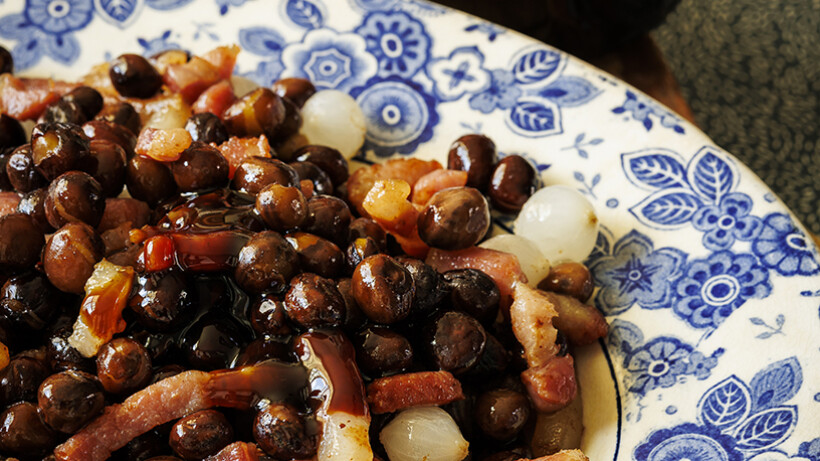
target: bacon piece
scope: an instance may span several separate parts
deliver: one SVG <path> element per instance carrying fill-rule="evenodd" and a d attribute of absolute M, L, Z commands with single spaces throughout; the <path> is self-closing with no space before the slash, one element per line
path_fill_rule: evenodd
<path fill-rule="evenodd" d="M 588 345 L 605 336 L 608 331 L 608 325 L 602 314 L 595 307 L 587 305 L 573 297 L 547 292 L 543 292 L 551 301 L 558 314 L 553 323 L 557 330 L 563 333 L 571 344 L 578 345 Z"/>
<path fill-rule="evenodd" d="M 582 451 L 577 449 L 571 450 L 563 450 L 558 452 L 551 455 L 541 457 L 531 460 L 532 461 L 589 461 L 589 459 Z M 517 460 L 518 461 L 531 461 L 524 458 Z"/>
<path fill-rule="evenodd" d="M 429 250 L 428 246 L 419 238 L 417 226 L 418 210 L 408 200 L 411 189 L 409 184 L 402 180 L 387 179 L 377 181 L 370 190 L 362 204 L 369 216 L 373 219 L 387 232 L 394 236 L 404 251 L 408 255 L 418 258 L 424 258 Z"/>
<path fill-rule="evenodd" d="M 146 128 L 140 133 L 135 150 L 137 154 L 149 157 L 160 162 L 172 162 L 180 158 L 182 152 L 190 146 L 192 142 L 192 138 L 189 132 L 183 128 L 164 129 Z"/>
<path fill-rule="evenodd" d="M 209 87 L 215 84 L 222 78 L 217 68 L 203 58 L 194 56 L 188 62 L 181 64 L 172 64 L 168 65 L 163 76 L 163 81 L 172 92 L 181 94 L 184 100 L 189 103 L 194 101 Z"/>
<path fill-rule="evenodd" d="M 207 88 L 196 100 L 192 105 L 192 109 L 195 114 L 209 112 L 221 117 L 223 113 L 236 99 L 233 88 L 228 80 L 223 80 Z"/>
<path fill-rule="evenodd" d="M 184 100 L 180 94 L 174 93 L 160 94 L 150 99 L 144 100 L 132 98 L 127 98 L 127 101 L 133 106 L 140 116 L 144 128 L 170 129 L 177 128 L 184 128 L 185 125 L 192 112 L 189 104 Z"/>
<path fill-rule="evenodd" d="M 412 187 L 420 178 L 431 172 L 443 168 L 438 161 L 425 161 L 414 158 L 398 158 L 379 164 L 375 164 L 355 171 L 348 180 L 348 200 L 359 212 L 363 216 L 367 216 L 362 203 L 376 181 L 393 179 L 405 181 Z"/>
<path fill-rule="evenodd" d="M 111 339 L 113 335 L 124 330 L 126 325 L 122 317 L 122 311 L 126 304 L 132 287 L 135 272 L 132 267 L 117 266 L 104 259 L 94 266 L 94 271 L 85 284 L 85 297 L 80 308 L 80 313 L 74 324 L 72 333 L 67 341 L 84 356 L 89 357 L 95 356 L 100 347 Z"/>
<path fill-rule="evenodd" d="M 256 156 L 270 158 L 272 150 L 268 141 L 264 134 L 257 137 L 249 137 L 245 138 L 231 137 L 225 142 L 216 147 L 229 163 L 229 177 L 232 179 L 235 173 L 236 168 L 240 165 L 242 161 L 249 157 Z"/>
<path fill-rule="evenodd" d="M 573 359 L 570 354 L 558 357 L 554 357 L 538 367 L 531 367 L 521 373 L 521 379 L 536 409 L 543 413 L 553 412 L 566 406 L 576 396 L 577 390 Z"/>
<path fill-rule="evenodd" d="M 446 188 L 466 186 L 468 176 L 467 171 L 441 169 L 435 170 L 419 178 L 413 186 L 412 203 L 422 206 L 426 204 L 435 193 Z"/>
<path fill-rule="evenodd" d="M 256 445 L 252 443 L 238 441 L 230 444 L 225 447 L 216 454 L 204 459 L 207 461 L 257 461 L 260 459 L 258 455 Z"/>
<path fill-rule="evenodd" d="M 168 50 L 158 54 L 150 59 L 150 62 L 161 75 L 165 75 L 168 66 L 176 64 L 184 64 L 190 59 L 190 55 L 186 51 L 180 50 Z"/>
<path fill-rule="evenodd" d="M 229 79 L 233 73 L 237 56 L 240 51 L 239 45 L 230 45 L 228 46 L 220 46 L 201 55 L 201 58 L 208 62 L 216 69 L 218 74 L 221 79 Z"/>
<path fill-rule="evenodd" d="M 442 405 L 464 398 L 460 382 L 450 373 L 446 371 L 437 371 L 435 372 L 420 372 L 395 375 L 376 379 L 367 386 L 368 401 L 374 414 L 389 413 L 416 406 L 433 405 Z"/>
<path fill-rule="evenodd" d="M 147 224 L 150 218 L 151 210 L 145 202 L 129 197 L 123 198 L 107 198 L 105 202 L 105 207 L 102 219 L 97 227 L 98 232 L 103 232 L 107 230 L 116 228 L 124 224 L 129 223 L 131 228 L 138 228 Z"/>
<path fill-rule="evenodd" d="M 64 94 L 72 89 L 73 85 L 62 82 L 56 82 L 50 79 L 18 78 L 8 73 L 0 75 L 0 112 L 7 114 L 19 120 L 35 120 L 40 116 L 47 106 L 56 101 Z"/>
<path fill-rule="evenodd" d="M 0 192 L 0 217 L 4 216 L 4 215 L 16 212 L 19 203 L 21 199 L 19 195 L 15 192 L 9 191 Z"/>
<path fill-rule="evenodd" d="M 57 459 L 63 461 L 102 461 L 107 459 L 111 453 L 124 446 L 133 439 L 159 425 L 210 407 L 209 400 L 204 390 L 210 378 L 209 374 L 201 371 L 186 371 L 167 378 L 131 395 L 121 404 L 115 404 L 106 408 L 104 413 L 55 449 L 54 454 Z"/>
<path fill-rule="evenodd" d="M 514 255 L 505 252 L 477 247 L 472 247 L 461 250 L 449 251 L 432 248 L 426 257 L 426 262 L 438 271 L 443 272 L 455 269 L 472 268 L 484 272 L 494 280 L 499 289 L 501 296 L 501 304 L 503 308 L 508 307 L 512 301 L 513 290 L 518 285 L 525 284 L 527 280 L 518 260 Z"/>

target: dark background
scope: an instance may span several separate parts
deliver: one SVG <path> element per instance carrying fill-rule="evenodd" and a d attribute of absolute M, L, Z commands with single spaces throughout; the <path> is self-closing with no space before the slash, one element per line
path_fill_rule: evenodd
<path fill-rule="evenodd" d="M 745 162 L 783 199 L 811 231 L 820 234 L 820 135 L 820 0 L 438 0 L 443 3 L 512 28 L 569 52 L 603 68 L 662 101 L 694 122 L 719 145 Z"/>

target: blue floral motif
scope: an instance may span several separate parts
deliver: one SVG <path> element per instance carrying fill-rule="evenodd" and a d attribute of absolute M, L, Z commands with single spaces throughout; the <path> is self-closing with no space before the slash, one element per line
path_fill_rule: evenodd
<path fill-rule="evenodd" d="M 671 112 L 662 108 L 657 104 L 644 97 L 640 96 L 629 90 L 625 90 L 626 98 L 622 105 L 612 109 L 612 113 L 619 114 L 630 113 L 633 120 L 640 121 L 648 132 L 653 128 L 654 124 L 652 116 L 656 117 L 662 126 L 670 129 L 679 134 L 684 134 L 685 131 L 681 124 L 681 120 Z"/>
<path fill-rule="evenodd" d="M 144 2 L 137 0 L 96 0 L 96 14 L 100 16 L 103 20 L 123 29 L 131 24 L 139 15 Z"/>
<path fill-rule="evenodd" d="M 375 12 L 367 15 L 364 19 L 362 25 L 354 30 L 366 39 L 368 51 L 378 59 L 379 63 L 378 77 L 386 77 L 392 75 L 409 78 L 422 68 L 429 58 L 431 44 L 431 40 L 421 23 L 405 12 Z"/>
<path fill-rule="evenodd" d="M 284 11 L 284 16 L 298 26 L 308 29 L 316 29 L 322 27 L 324 19 L 323 5 L 317 0 L 286 0 L 283 5 Z"/>
<path fill-rule="evenodd" d="M 749 299 L 763 299 L 771 293 L 772 287 L 767 269 L 761 265 L 756 257 L 750 254 L 736 254 L 726 251 L 712 253 L 708 258 L 691 261 L 684 270 L 683 276 L 676 280 L 674 288 L 677 298 L 674 303 L 673 310 L 678 316 L 685 320 L 694 328 L 716 328 L 733 312 L 741 306 Z"/>
<path fill-rule="evenodd" d="M 655 250 L 651 239 L 634 229 L 615 243 L 611 254 L 600 254 L 587 262 L 596 284 L 602 287 L 595 296 L 595 305 L 607 315 L 611 315 L 623 312 L 636 303 L 646 309 L 668 308 L 672 303 L 673 296 L 672 281 L 680 275 L 680 271 L 687 257 L 684 252 L 673 248 L 663 248 Z"/>
<path fill-rule="evenodd" d="M 535 90 L 535 94 L 544 98 L 551 100 L 561 107 L 576 107 L 584 104 L 597 96 L 602 91 L 588 81 L 580 77 L 570 76 L 560 76 L 551 83 L 542 88 Z"/>
<path fill-rule="evenodd" d="M 268 87 L 278 80 L 284 68 L 280 60 L 273 60 L 271 61 L 263 61 L 257 64 L 257 66 L 254 70 L 242 73 L 241 75 L 252 80 L 260 85 Z"/>
<path fill-rule="evenodd" d="M 443 101 L 450 101 L 460 99 L 464 94 L 479 92 L 489 85 L 490 79 L 490 72 L 483 68 L 484 56 L 475 46 L 455 48 L 447 58 L 439 58 L 433 59 L 427 64 L 426 71 L 428 75 L 433 82 L 436 96 Z"/>
<path fill-rule="evenodd" d="M 763 265 L 772 269 L 785 276 L 804 275 L 813 275 L 820 272 L 820 266 L 817 260 L 816 251 L 805 234 L 798 230 L 788 215 L 781 213 L 773 213 L 766 216 L 760 234 L 752 243 L 752 252 L 759 257 Z"/>
<path fill-rule="evenodd" d="M 238 7 L 243 5 L 248 0 L 215 0 L 219 10 L 220 15 L 226 15 L 230 7 Z"/>
<path fill-rule="evenodd" d="M 723 196 L 717 205 L 711 205 L 702 207 L 693 215 L 692 222 L 694 228 L 705 233 L 702 240 L 706 248 L 714 251 L 725 250 L 731 247 L 736 240 L 749 241 L 755 238 L 760 232 L 762 224 L 760 218 L 750 215 L 752 200 L 748 195 L 740 193 L 730 193 Z"/>
<path fill-rule="evenodd" d="M 780 405 L 795 396 L 802 383 L 802 373 L 800 365 L 793 356 L 770 365 L 756 374 L 749 385 L 733 375 L 714 385 L 702 396 L 698 404 L 698 423 L 685 423 L 666 429 L 656 430 L 634 449 L 633 458 L 640 461 L 715 460 L 732 460 L 739 461 L 755 455 L 754 459 L 760 461 L 787 459 L 782 453 L 772 450 L 788 438 L 793 431 L 798 419 L 797 408 L 793 406 Z M 816 456 L 820 450 L 820 438 L 801 444 L 798 455 Z M 760 406 L 761 397 L 765 403 Z"/>
<path fill-rule="evenodd" d="M 80 55 L 80 44 L 71 32 L 60 35 L 47 33 L 33 24 L 21 13 L 4 16 L 0 20 L 0 36 L 10 39 L 18 40 L 18 42 L 11 50 L 14 60 L 16 71 L 24 70 L 37 64 L 43 56 L 47 56 L 56 61 L 66 64 L 73 63 Z"/>
<path fill-rule="evenodd" d="M 330 29 L 315 29 L 307 33 L 302 42 L 289 44 L 281 53 L 286 75 L 305 78 L 312 81 L 317 88 L 333 88 L 345 91 L 363 84 L 376 73 L 378 64 L 375 58 L 366 51 L 365 40 L 355 33 L 339 33 Z"/>
<path fill-rule="evenodd" d="M 362 86 L 354 89 L 350 92 L 361 108 L 366 118 L 367 128 L 365 150 L 373 150 L 377 156 L 388 156 L 396 153 L 409 154 L 415 151 L 419 144 L 429 140 L 433 134 L 433 128 L 439 121 L 435 98 L 426 94 L 418 84 L 394 76 L 383 79 L 375 76 Z"/>
<path fill-rule="evenodd" d="M 500 35 L 506 33 L 507 30 L 492 23 L 486 22 L 481 22 L 465 27 L 465 32 L 481 32 L 487 34 L 488 41 L 493 42 Z"/>
<path fill-rule="evenodd" d="M 49 34 L 62 34 L 84 28 L 92 20 L 93 10 L 92 0 L 26 0 L 26 5 L 23 13 L 28 20 L 30 24 Z"/>
<path fill-rule="evenodd" d="M 491 78 L 489 87 L 482 91 L 470 97 L 469 104 L 471 108 L 486 114 L 498 109 L 506 110 L 512 108 L 523 91 L 515 85 L 515 79 L 512 73 L 503 69 L 496 69 L 491 71 Z"/>
<path fill-rule="evenodd" d="M 143 49 L 143 56 L 151 56 L 160 52 L 172 49 L 179 49 L 183 48 L 176 42 L 170 41 L 171 35 L 171 30 L 166 30 L 156 38 L 150 39 L 143 38 L 141 37 L 137 39 L 138 43 Z"/>
<path fill-rule="evenodd" d="M 798 456 L 804 457 L 812 461 L 820 461 L 820 437 L 813 439 L 813 440 L 801 443 L 798 449 Z"/>

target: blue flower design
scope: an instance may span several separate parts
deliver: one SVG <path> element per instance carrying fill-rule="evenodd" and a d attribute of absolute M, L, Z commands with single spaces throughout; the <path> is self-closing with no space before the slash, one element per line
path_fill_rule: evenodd
<path fill-rule="evenodd" d="M 766 216 L 759 235 L 752 243 L 752 252 L 758 256 L 764 265 L 775 270 L 782 275 L 786 276 L 801 275 L 813 275 L 820 272 L 820 268 L 813 246 L 804 234 L 797 229 L 789 216 L 782 213 L 773 213 Z"/>
<path fill-rule="evenodd" d="M 62 34 L 83 28 L 92 20 L 93 6 L 92 0 L 27 0 L 25 5 L 24 14 L 31 25 L 35 26 L 47 34 Z"/>
<path fill-rule="evenodd" d="M 433 82 L 436 95 L 439 99 L 446 101 L 457 100 L 467 93 L 475 93 L 481 91 L 488 86 L 491 78 L 490 72 L 483 68 L 484 56 L 476 46 L 455 48 L 447 58 L 439 58 L 431 60 L 427 65 L 426 70 L 428 75 Z"/>
<path fill-rule="evenodd" d="M 70 33 L 59 35 L 45 33 L 39 28 L 33 25 L 23 14 L 18 13 L 0 17 L 0 36 L 9 39 L 18 40 L 18 42 L 11 50 L 14 60 L 16 71 L 22 71 L 37 64 L 44 55 L 64 64 L 70 64 L 78 58 L 80 53 L 80 45 L 76 38 Z"/>
<path fill-rule="evenodd" d="M 260 85 L 268 87 L 272 85 L 278 79 L 282 72 L 283 66 L 279 60 L 274 60 L 270 61 L 263 61 L 257 64 L 256 70 L 242 73 L 241 75 L 254 81 Z"/>
<path fill-rule="evenodd" d="M 301 43 L 294 43 L 287 46 L 281 54 L 286 76 L 304 77 L 310 80 L 319 88 L 333 88 L 345 91 L 363 84 L 376 73 L 378 66 L 376 59 L 366 49 L 365 40 L 355 33 L 338 33 L 330 29 L 315 29 L 307 33 Z"/>
<path fill-rule="evenodd" d="M 471 108 L 486 114 L 498 109 L 506 110 L 512 108 L 522 93 L 521 89 L 516 86 L 515 78 L 512 72 L 502 69 L 496 69 L 491 72 L 490 86 L 483 91 L 472 96 L 469 100 L 469 104 Z"/>
<path fill-rule="evenodd" d="M 718 358 L 724 352 L 722 348 L 716 351 L 712 356 L 707 356 L 698 351 L 693 351 L 690 355 L 686 374 L 695 376 L 699 380 L 703 380 L 709 377 L 712 369 L 717 366 Z"/>
<path fill-rule="evenodd" d="M 688 359 L 692 351 L 692 347 L 673 338 L 661 337 L 652 340 L 634 351 L 625 360 L 625 367 L 633 376 L 633 381 L 629 390 L 643 395 L 647 392 L 659 387 L 668 388 L 674 385 L 677 381 L 678 376 L 684 375 L 689 368 Z"/>
<path fill-rule="evenodd" d="M 673 307 L 674 312 L 695 328 L 716 328 L 733 312 L 751 298 L 763 299 L 771 293 L 772 287 L 767 269 L 761 265 L 756 257 L 750 254 L 734 254 L 728 251 L 715 252 L 707 258 L 692 261 L 684 271 L 683 275 L 676 281 L 674 289 L 677 297 Z"/>
<path fill-rule="evenodd" d="M 216 4 L 219 8 L 220 15 L 225 15 L 228 11 L 231 6 L 236 7 L 243 5 L 247 0 L 215 0 Z"/>
<path fill-rule="evenodd" d="M 631 113 L 633 120 L 640 121 L 646 130 L 650 131 L 654 125 L 653 119 L 650 116 L 655 116 L 663 127 L 668 128 L 679 134 L 684 134 L 685 132 L 680 120 L 670 112 L 666 110 L 656 106 L 647 99 L 641 97 L 629 90 L 625 90 L 626 98 L 622 105 L 612 109 L 613 113 L 618 114 Z"/>
<path fill-rule="evenodd" d="M 151 56 L 160 52 L 172 49 L 181 49 L 181 46 L 177 42 L 170 41 L 171 35 L 171 30 L 166 30 L 159 36 L 153 39 L 139 38 L 137 40 L 139 44 L 143 49 L 143 55 L 147 56 Z"/>
<path fill-rule="evenodd" d="M 820 461 L 820 437 L 819 437 L 809 441 L 801 443 L 798 449 L 798 455 L 809 459 L 812 461 Z"/>
<path fill-rule="evenodd" d="M 721 433 L 720 429 L 714 427 L 702 426 L 690 423 L 686 423 L 671 428 L 654 431 L 645 441 L 637 446 L 633 453 L 633 458 L 638 461 L 680 461 L 684 460 L 699 461 L 740 461 L 744 459 L 743 453 L 737 449 L 735 440 L 730 436 Z"/>
<path fill-rule="evenodd" d="M 697 230 L 705 232 L 702 240 L 704 245 L 708 249 L 716 251 L 729 249 L 736 240 L 748 241 L 754 239 L 760 232 L 762 225 L 760 218 L 749 215 L 753 204 L 752 199 L 746 194 L 734 192 L 724 195 L 717 205 L 704 206 L 695 213 L 692 219 L 692 224 Z"/>
<path fill-rule="evenodd" d="M 368 14 L 364 19 L 362 25 L 354 30 L 366 39 L 368 51 L 374 55 L 379 61 L 379 69 L 377 75 L 383 77 L 394 75 L 409 78 L 422 68 L 429 57 L 431 41 L 421 22 L 404 12 L 397 11 L 393 12 L 376 12 Z"/>
<path fill-rule="evenodd" d="M 414 152 L 419 144 L 432 138 L 434 126 L 439 122 L 435 99 L 425 93 L 419 85 L 394 76 L 384 79 L 377 77 L 372 78 L 364 86 L 353 89 L 350 94 L 356 99 L 366 118 L 367 128 L 365 149 L 370 149 L 380 156 L 388 156 L 397 152 L 407 154 Z"/>
<path fill-rule="evenodd" d="M 634 230 L 622 238 L 615 244 L 611 255 L 602 255 L 588 263 L 594 279 L 601 288 L 596 295 L 595 304 L 607 315 L 617 314 L 624 311 L 636 303 L 647 309 L 667 308 L 671 305 L 673 293 L 670 281 L 677 277 L 686 258 L 686 254 L 676 249 L 670 248 L 654 249 L 651 239 Z"/>

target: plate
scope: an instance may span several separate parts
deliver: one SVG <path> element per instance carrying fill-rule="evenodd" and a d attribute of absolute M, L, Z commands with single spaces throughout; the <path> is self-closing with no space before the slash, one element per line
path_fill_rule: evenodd
<path fill-rule="evenodd" d="M 25 75 L 76 78 L 93 65 L 126 51 L 150 54 L 173 47 L 202 52 L 220 44 L 241 44 L 238 73 L 267 86 L 282 75 L 308 77 L 319 87 L 347 90 L 360 103 L 367 118 L 366 159 L 375 160 L 396 154 L 444 159 L 451 141 L 470 131 L 493 137 L 502 153 L 523 155 L 535 164 L 545 184 L 565 184 L 581 190 L 595 206 L 602 228 L 588 263 L 599 286 L 593 300 L 611 324 L 611 333 L 597 345 L 578 351 L 586 430 L 582 446 L 592 460 L 820 460 L 820 375 L 817 371 L 820 330 L 820 266 L 814 244 L 784 205 L 748 168 L 717 146 L 700 131 L 639 91 L 564 53 L 483 20 L 419 0 L 31 0 L 0 3 L 0 39 L 13 52 L 18 71 Z M 499 218 L 496 223 L 503 229 L 511 222 Z"/>

